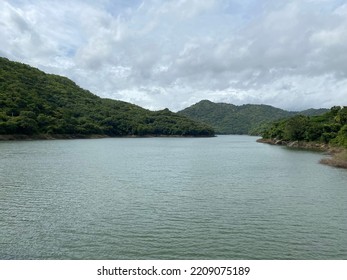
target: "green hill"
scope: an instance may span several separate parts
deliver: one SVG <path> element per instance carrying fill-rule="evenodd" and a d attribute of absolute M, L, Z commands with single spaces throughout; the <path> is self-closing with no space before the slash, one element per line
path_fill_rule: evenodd
<path fill-rule="evenodd" d="M 341 168 L 347 168 L 347 106 L 334 106 L 327 112 L 319 116 L 311 116 L 297 115 L 290 118 L 274 122 L 262 131 L 262 138 L 257 141 L 272 144 L 285 145 L 296 148 L 315 149 L 325 151 L 333 156 L 320 160 L 321 163 Z"/>
<path fill-rule="evenodd" d="M 266 105 L 255 105 L 249 104 L 240 106 L 224 103 L 214 103 L 207 100 L 203 100 L 177 113 L 205 123 L 213 127 L 218 134 L 250 134 L 259 135 L 264 128 L 272 121 L 292 116 L 297 114 L 314 115 L 319 115 L 327 111 L 326 109 L 311 109 L 301 112 L 292 112 Z"/>
<path fill-rule="evenodd" d="M 45 73 L 37 69 L 21 63 L 13 62 L 5 58 L 0 58 L 0 135 L 66 135 L 76 137 L 88 137 L 92 135 L 121 136 L 171 135 L 188 136 L 214 136 L 214 131 L 210 126 L 191 120 L 184 116 L 171 112 L 167 109 L 154 112 L 126 102 L 100 98 L 90 92 L 79 87 L 72 81 L 65 77 Z"/>
<path fill-rule="evenodd" d="M 337 106 L 333 107 L 327 112 L 319 116 L 311 116 L 297 115 L 293 117 L 275 122 L 262 132 L 262 137 L 265 139 L 275 139 L 283 141 L 296 141 L 317 142 L 336 145 L 347 148 L 347 106 L 342 107 Z"/>

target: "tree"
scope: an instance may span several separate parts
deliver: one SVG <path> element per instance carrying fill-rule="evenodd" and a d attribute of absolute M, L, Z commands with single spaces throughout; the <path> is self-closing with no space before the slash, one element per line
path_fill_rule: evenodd
<path fill-rule="evenodd" d="M 300 115 L 290 118 L 286 123 L 283 136 L 285 140 L 305 140 L 307 128 L 309 127 L 309 121 L 308 117 Z"/>

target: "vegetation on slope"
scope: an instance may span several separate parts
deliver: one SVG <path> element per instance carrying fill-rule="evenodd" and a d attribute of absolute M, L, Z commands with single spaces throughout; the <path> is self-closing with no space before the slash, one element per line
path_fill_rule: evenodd
<path fill-rule="evenodd" d="M 107 99 L 103 99 L 79 87 L 72 81 L 65 77 L 48 74 L 27 65 L 10 61 L 4 58 L 0 58 L 0 135 L 40 135 L 44 134 L 53 135 L 70 135 L 85 136 L 96 135 L 119 136 L 135 135 L 139 136 L 152 135 L 210 136 L 215 133 L 210 126 L 191 120 L 186 117 L 171 112 L 167 109 L 153 112 L 129 103 Z"/>
<path fill-rule="evenodd" d="M 279 139 L 285 141 L 313 141 L 321 143 L 337 145 L 338 146 L 347 147 L 347 106 L 342 107 L 336 106 L 331 108 L 331 110 L 324 114 L 319 116 L 307 116 L 299 115 L 283 120 L 275 122 L 262 132 L 262 137 L 266 139 Z"/>
<path fill-rule="evenodd" d="M 329 152 L 334 157 L 322 159 L 321 162 L 322 163 L 342 168 L 347 168 L 347 106 L 341 107 L 335 106 L 328 112 L 320 116 L 313 116 L 311 117 L 300 115 L 284 120 L 278 121 L 273 124 L 263 131 L 261 142 L 267 142 L 273 144 L 290 145 L 288 146 L 307 148 L 318 148 Z"/>
<path fill-rule="evenodd" d="M 204 100 L 177 113 L 191 118 L 198 121 L 201 121 L 213 127 L 218 134 L 246 134 L 259 135 L 266 125 L 273 121 L 289 117 L 300 113 L 287 111 L 267 105 L 254 105 L 250 104 L 239 106 L 223 103 L 214 103 L 208 100 Z M 302 112 L 302 114 L 307 115 L 318 115 L 324 113 L 327 109 L 310 109 Z"/>

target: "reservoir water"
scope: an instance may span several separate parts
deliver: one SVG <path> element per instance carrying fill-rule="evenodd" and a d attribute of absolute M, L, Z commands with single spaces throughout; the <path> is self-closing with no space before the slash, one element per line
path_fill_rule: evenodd
<path fill-rule="evenodd" d="M 319 164 L 322 154 L 257 143 L 256 137 L 242 136 L 220 136 L 212 138 L 124 138 L 81 140 L 65 140 L 0 142 L 0 259 L 335 259 L 347 259 L 347 171 Z"/>

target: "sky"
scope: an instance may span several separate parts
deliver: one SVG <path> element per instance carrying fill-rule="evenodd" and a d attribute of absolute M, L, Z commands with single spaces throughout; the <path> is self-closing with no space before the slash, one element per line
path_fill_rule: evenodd
<path fill-rule="evenodd" d="M 80 86 L 99 96 L 130 102 L 152 110 L 168 109 L 178 111 L 204 99 L 235 104 L 266 104 L 289 110 L 301 110 L 309 108 L 329 108 L 336 105 L 347 105 L 347 0 L 153 0 L 0 0 L 0 56 L 28 64 L 48 73 L 63 75 L 73 80 Z"/>

